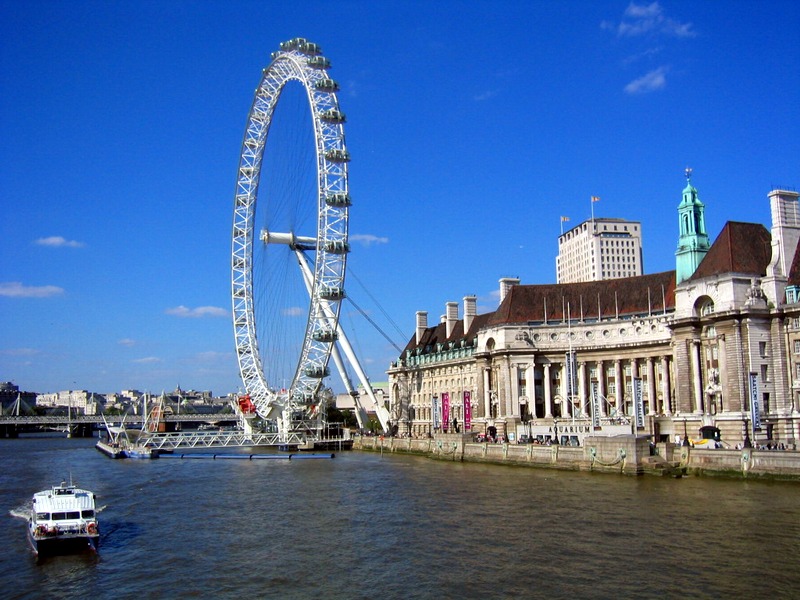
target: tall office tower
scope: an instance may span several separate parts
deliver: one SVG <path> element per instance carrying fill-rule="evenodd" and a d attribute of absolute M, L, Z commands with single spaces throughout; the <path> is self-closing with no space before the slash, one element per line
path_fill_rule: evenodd
<path fill-rule="evenodd" d="M 641 235 L 641 223 L 613 218 L 593 218 L 582 223 L 559 236 L 559 251 L 556 261 L 557 283 L 572 283 L 629 277 L 643 275 L 643 265 Z"/>

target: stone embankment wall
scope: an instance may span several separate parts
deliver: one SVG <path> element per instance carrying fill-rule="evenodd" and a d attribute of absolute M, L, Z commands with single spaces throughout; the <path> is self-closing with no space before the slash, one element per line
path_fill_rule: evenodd
<path fill-rule="evenodd" d="M 610 437 L 588 437 L 582 447 L 481 443 L 474 442 L 471 435 L 438 434 L 432 438 L 355 437 L 353 448 L 357 450 L 414 454 L 442 460 L 446 460 L 529 466 L 567 470 L 591 471 L 632 475 L 649 474 L 678 477 L 686 474 L 754 478 L 782 479 L 800 481 L 800 452 L 790 451 L 699 449 L 659 443 L 652 455 L 648 437 L 625 435 Z"/>

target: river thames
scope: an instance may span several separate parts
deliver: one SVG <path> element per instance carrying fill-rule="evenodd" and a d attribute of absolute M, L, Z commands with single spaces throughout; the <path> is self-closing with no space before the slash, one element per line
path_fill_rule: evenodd
<path fill-rule="evenodd" d="M 4 598 L 356 598 L 796 598 L 800 587 L 800 494 L 799 484 L 692 478 L 631 477 L 437 461 L 419 457 L 342 451 L 332 460 L 110 460 L 94 449 L 95 440 L 58 437 L 30 437 L 0 441 L 3 472 L 0 583 Z M 31 495 L 71 475 L 76 484 L 96 492 L 102 510 L 100 554 L 54 557 L 37 562 L 25 537 L 25 522 L 11 514 L 29 504 Z"/>

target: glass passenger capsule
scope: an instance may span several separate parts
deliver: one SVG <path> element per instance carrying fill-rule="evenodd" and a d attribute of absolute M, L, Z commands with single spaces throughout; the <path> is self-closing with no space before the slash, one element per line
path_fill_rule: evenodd
<path fill-rule="evenodd" d="M 330 343 L 335 341 L 338 339 L 338 335 L 335 330 L 327 329 L 324 329 L 316 331 L 312 334 L 312 338 L 316 341 L 326 343 Z"/>
<path fill-rule="evenodd" d="M 307 65 L 313 68 L 320 69 L 328 69 L 331 65 L 330 61 L 326 58 L 322 56 L 313 56 L 307 59 Z"/>
<path fill-rule="evenodd" d="M 345 114 L 338 109 L 334 108 L 329 109 L 319 113 L 319 118 L 324 122 L 334 124 L 341 124 L 345 122 L 346 118 Z"/>
<path fill-rule="evenodd" d="M 326 377 L 329 375 L 329 371 L 327 367 L 319 366 L 309 366 L 304 369 L 304 374 L 308 377 L 316 379 L 321 379 Z"/>
<path fill-rule="evenodd" d="M 346 295 L 344 289 L 340 287 L 332 286 L 321 286 L 319 294 L 320 298 L 329 301 L 335 301 L 342 300 Z"/>
<path fill-rule="evenodd" d="M 351 207 L 351 196 L 347 193 L 341 192 L 337 192 L 326 196 L 325 201 L 328 206 L 335 207 Z"/>
<path fill-rule="evenodd" d="M 343 149 L 330 149 L 325 152 L 325 158 L 331 162 L 338 163 L 346 163 L 350 161 L 350 155 L 348 151 Z"/>
<path fill-rule="evenodd" d="M 348 243 L 342 240 L 329 240 L 324 243 L 323 247 L 326 252 L 333 254 L 345 254 L 349 252 L 350 248 Z"/>
<path fill-rule="evenodd" d="M 318 80 L 315 84 L 315 88 L 319 91 L 328 92 L 333 93 L 338 91 L 339 89 L 338 83 L 334 80 L 329 78 L 323 78 Z"/>

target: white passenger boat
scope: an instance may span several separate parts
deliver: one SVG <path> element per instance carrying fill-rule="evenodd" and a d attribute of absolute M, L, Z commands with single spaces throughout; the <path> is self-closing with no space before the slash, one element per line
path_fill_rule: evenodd
<path fill-rule="evenodd" d="M 95 503 L 95 494 L 87 490 L 78 488 L 63 481 L 60 485 L 34 494 L 28 526 L 29 538 L 37 554 L 58 554 L 82 550 L 96 550 L 99 542 L 99 527 Z"/>

